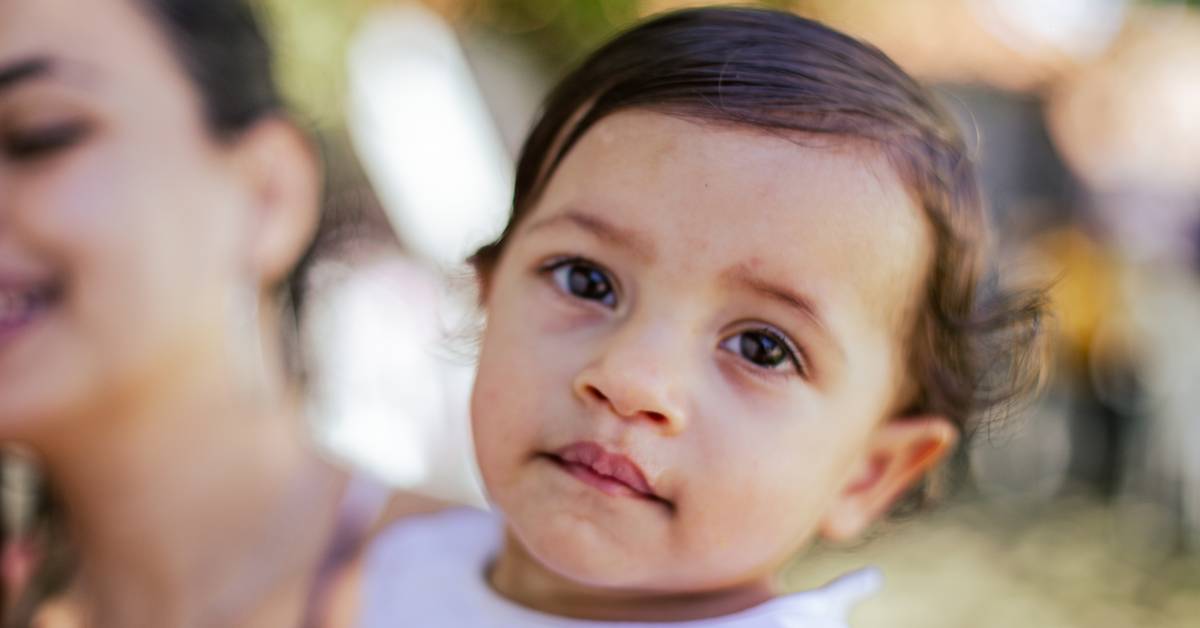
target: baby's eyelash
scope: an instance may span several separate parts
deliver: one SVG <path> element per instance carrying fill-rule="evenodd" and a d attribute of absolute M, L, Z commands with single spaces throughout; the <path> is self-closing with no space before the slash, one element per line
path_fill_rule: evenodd
<path fill-rule="evenodd" d="M 725 350 L 752 364 L 755 368 L 776 374 L 785 361 L 790 364 L 795 374 L 805 379 L 811 377 L 806 355 L 803 350 L 786 335 L 768 326 L 760 326 L 740 330 L 721 341 L 720 347 Z M 747 339 L 752 337 L 757 337 L 757 341 Z"/>
<path fill-rule="evenodd" d="M 778 341 L 782 343 L 787 352 L 789 359 L 800 376 L 807 379 L 809 377 L 809 373 L 807 357 L 803 349 L 793 342 L 785 335 L 769 329 L 762 329 L 761 332 L 770 334 Z"/>
<path fill-rule="evenodd" d="M 559 291 L 565 295 L 579 300 L 597 303 L 609 308 L 616 308 L 618 301 L 619 291 L 617 283 L 612 274 L 600 265 L 578 256 L 552 258 L 538 267 L 538 273 L 548 277 Z"/>

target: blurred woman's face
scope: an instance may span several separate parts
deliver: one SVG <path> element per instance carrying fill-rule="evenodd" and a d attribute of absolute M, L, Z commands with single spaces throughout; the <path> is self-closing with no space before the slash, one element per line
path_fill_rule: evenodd
<path fill-rule="evenodd" d="M 127 399 L 147 399 L 198 379 L 181 374 L 216 373 L 249 326 L 238 295 L 255 295 L 261 287 L 247 268 L 245 245 L 253 233 L 250 191 L 234 163 L 237 156 L 214 139 L 205 125 L 201 100 L 158 26 L 128 0 L 5 0 L 0 3 L 0 437 L 18 437 L 55 423 L 45 419 L 86 415 L 102 408 L 121 408 Z"/>

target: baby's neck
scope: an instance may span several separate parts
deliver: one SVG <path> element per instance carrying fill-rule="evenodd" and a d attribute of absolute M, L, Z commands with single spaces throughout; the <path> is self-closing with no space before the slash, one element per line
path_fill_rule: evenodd
<path fill-rule="evenodd" d="M 751 608 L 776 596 L 771 579 L 766 577 L 728 587 L 698 592 L 684 591 L 670 592 L 596 588 L 574 582 L 548 569 L 530 555 L 512 534 L 508 532 L 501 551 L 488 574 L 490 586 L 504 597 L 518 604 L 546 614 L 583 620 L 661 622 L 697 620 L 725 615 Z"/>

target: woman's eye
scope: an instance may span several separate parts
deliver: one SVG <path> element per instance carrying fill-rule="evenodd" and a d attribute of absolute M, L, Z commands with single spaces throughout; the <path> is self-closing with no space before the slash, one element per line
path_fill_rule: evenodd
<path fill-rule="evenodd" d="M 580 299 L 598 302 L 611 308 L 616 306 L 616 295 L 613 282 L 607 272 L 581 260 L 564 260 L 552 264 L 549 271 L 557 287 L 564 292 Z"/>
<path fill-rule="evenodd" d="M 3 149 L 7 156 L 18 161 L 26 161 L 51 156 L 80 142 L 87 133 L 86 125 L 79 123 L 68 123 L 27 131 L 13 131 L 3 140 Z"/>
<path fill-rule="evenodd" d="M 729 337 L 720 344 L 722 348 L 741 357 L 755 365 L 766 369 L 775 370 L 789 364 L 800 374 L 804 374 L 804 370 L 795 350 L 790 347 L 788 342 L 775 332 L 765 329 L 744 331 Z"/>

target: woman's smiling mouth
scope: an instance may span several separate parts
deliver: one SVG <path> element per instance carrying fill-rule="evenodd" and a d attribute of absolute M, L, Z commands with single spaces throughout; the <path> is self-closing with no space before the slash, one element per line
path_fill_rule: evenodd
<path fill-rule="evenodd" d="M 608 495 L 616 497 L 633 497 L 655 501 L 673 509 L 672 503 L 656 494 L 639 466 L 632 460 L 626 456 L 609 452 L 595 442 L 581 441 L 542 455 L 565 472 L 586 484 Z"/>

